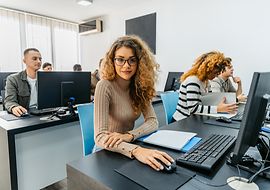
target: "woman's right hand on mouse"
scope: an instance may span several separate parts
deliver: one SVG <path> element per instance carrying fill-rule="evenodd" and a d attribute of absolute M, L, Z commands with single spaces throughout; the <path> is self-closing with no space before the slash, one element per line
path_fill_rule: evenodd
<path fill-rule="evenodd" d="M 157 171 L 159 171 L 163 169 L 163 166 L 157 160 L 157 159 L 169 166 L 172 162 L 174 162 L 173 158 L 171 157 L 166 153 L 161 151 L 150 149 L 140 147 L 136 147 L 132 152 L 132 155 L 139 161 L 143 163 L 148 165 Z"/>
<path fill-rule="evenodd" d="M 233 113 L 237 112 L 237 109 L 238 107 L 236 103 L 228 104 L 225 103 L 226 99 L 227 98 L 223 97 L 223 100 L 219 103 L 217 107 L 217 111 L 218 113 L 221 112 L 229 113 Z"/>

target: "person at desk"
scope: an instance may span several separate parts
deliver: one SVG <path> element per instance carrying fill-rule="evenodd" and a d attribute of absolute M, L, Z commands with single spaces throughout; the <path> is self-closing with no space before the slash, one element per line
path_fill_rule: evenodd
<path fill-rule="evenodd" d="M 246 101 L 247 97 L 242 94 L 242 86 L 241 79 L 238 77 L 234 77 L 233 74 L 234 69 L 232 63 L 231 65 L 231 60 L 232 59 L 228 58 L 228 62 L 230 62 L 228 66 L 226 66 L 224 71 L 219 74 L 221 75 L 219 75 L 212 80 L 211 79 L 210 84 L 212 92 L 236 92 L 237 101 L 244 102 Z M 230 76 L 232 78 L 233 82 L 237 84 L 237 90 L 233 85 L 231 79 L 230 81 Z"/>
<path fill-rule="evenodd" d="M 130 143 L 140 137 L 155 131 L 158 127 L 158 123 L 156 115 L 152 106 L 151 101 L 155 93 L 154 87 L 158 65 L 155 61 L 154 57 L 149 48 L 139 37 L 133 36 L 124 36 L 116 40 L 112 45 L 110 49 L 107 53 L 102 64 L 102 78 L 97 84 L 95 93 L 94 116 L 95 142 L 97 146 L 107 150 L 120 153 L 131 158 L 135 157 L 139 161 L 150 166 L 154 169 L 158 171 L 163 169 L 161 162 L 169 166 L 173 160 L 167 153 L 155 150 L 144 148 Z M 145 122 L 139 127 L 134 129 L 135 120 L 142 114 Z"/>
<path fill-rule="evenodd" d="M 95 90 L 97 84 L 100 80 L 100 75 L 99 71 L 101 68 L 101 66 L 103 59 L 100 59 L 99 64 L 99 69 L 97 69 L 92 73 L 91 74 L 91 95 L 94 96 Z"/>
<path fill-rule="evenodd" d="M 15 74 L 9 75 L 6 82 L 5 93 L 5 101 L 4 105 L 8 112 L 12 113 L 16 116 L 20 116 L 25 113 L 27 113 L 27 109 L 36 105 L 37 103 L 37 98 L 36 77 L 37 71 L 40 70 L 42 57 L 38 49 L 34 48 L 29 48 L 24 51 L 24 56 L 23 61 L 26 66 L 25 70 Z"/>
<path fill-rule="evenodd" d="M 42 66 L 42 70 L 45 71 L 52 71 L 53 70 L 52 65 L 51 63 L 45 62 Z"/>
<path fill-rule="evenodd" d="M 202 55 L 197 59 L 191 69 L 185 73 L 181 77 L 181 82 L 178 105 L 176 110 L 173 116 L 174 119 L 178 121 L 190 116 L 191 114 L 198 113 L 216 113 L 220 112 L 233 113 L 237 110 L 237 104 L 225 104 L 225 98 L 216 106 L 202 105 L 201 96 L 211 91 L 210 86 L 208 81 L 213 79 L 218 76 L 220 72 L 224 71 L 226 66 L 230 65 L 230 58 L 226 58 L 221 52 L 213 51 Z"/>
<path fill-rule="evenodd" d="M 73 67 L 73 71 L 82 71 L 82 66 L 79 64 L 75 64 Z"/>

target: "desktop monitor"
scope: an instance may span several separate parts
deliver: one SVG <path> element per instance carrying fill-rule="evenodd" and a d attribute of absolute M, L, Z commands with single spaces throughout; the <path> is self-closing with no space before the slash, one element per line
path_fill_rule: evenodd
<path fill-rule="evenodd" d="M 167 80 L 165 85 L 164 92 L 167 91 L 175 91 L 179 89 L 180 87 L 180 77 L 182 76 L 183 72 L 169 72 L 167 78 Z"/>
<path fill-rule="evenodd" d="M 0 90 L 4 90 L 5 89 L 6 81 L 7 77 L 12 74 L 16 72 L 0 72 Z"/>
<path fill-rule="evenodd" d="M 91 84 L 91 72 L 55 72 L 57 71 L 49 72 L 45 72 L 39 71 L 37 74 L 37 80 L 38 96 L 37 103 L 38 109 L 52 108 L 61 107 L 67 106 L 70 98 L 74 99 L 74 104 L 89 103 L 91 94 L 90 92 Z"/>
<path fill-rule="evenodd" d="M 261 128 L 263 126 L 270 100 L 270 88 L 269 84 L 270 78 L 270 72 L 261 73 L 255 72 L 252 80 L 248 96 L 248 99 L 245 108 L 243 117 L 233 153 L 231 155 L 230 160 L 228 160 L 228 163 L 235 165 L 239 164 L 244 166 L 244 160 L 248 160 L 245 154 L 249 148 L 256 146 L 260 152 L 262 159 L 265 159 L 267 150 L 267 147 L 263 147 L 266 143 L 260 134 Z"/>

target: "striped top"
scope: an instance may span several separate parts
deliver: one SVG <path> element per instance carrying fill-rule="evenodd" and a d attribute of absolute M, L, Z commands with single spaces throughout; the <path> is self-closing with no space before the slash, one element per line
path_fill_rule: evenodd
<path fill-rule="evenodd" d="M 134 126 L 135 120 L 142 114 L 140 113 L 135 114 L 135 113 L 131 105 L 131 101 L 128 88 L 127 81 L 125 81 L 127 88 L 124 89 L 122 84 L 119 85 L 120 80 L 115 80 L 111 81 L 107 80 L 102 80 L 97 83 L 94 100 L 95 100 L 94 107 L 94 122 L 95 142 L 98 147 L 104 148 L 104 140 L 107 136 L 108 132 L 129 133 L 133 135 L 135 140 L 140 137 L 150 133 L 158 129 L 158 123 L 156 115 L 153 108 L 152 104 L 149 105 L 146 110 L 142 112 L 145 121 L 142 125 L 135 129 L 134 130 Z M 138 146 L 131 143 L 123 142 L 115 148 L 106 148 L 106 149 L 114 152 L 118 152 L 132 158 L 132 150 Z"/>
<path fill-rule="evenodd" d="M 181 120 L 188 117 L 192 114 L 197 113 L 217 113 L 217 106 L 213 106 L 203 105 L 201 99 L 203 95 L 209 92 L 210 92 L 210 86 L 205 87 L 205 85 L 202 81 L 201 82 L 197 76 L 188 76 L 183 82 L 180 87 L 179 99 L 178 102 L 177 106 L 176 111 L 172 117 L 176 120 Z"/>

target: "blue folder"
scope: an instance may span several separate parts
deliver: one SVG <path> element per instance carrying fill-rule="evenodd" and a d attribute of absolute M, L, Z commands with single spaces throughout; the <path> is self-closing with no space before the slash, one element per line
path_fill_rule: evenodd
<path fill-rule="evenodd" d="M 183 152 L 187 152 L 201 140 L 202 138 L 196 136 L 192 138 L 191 139 L 181 150 Z"/>

